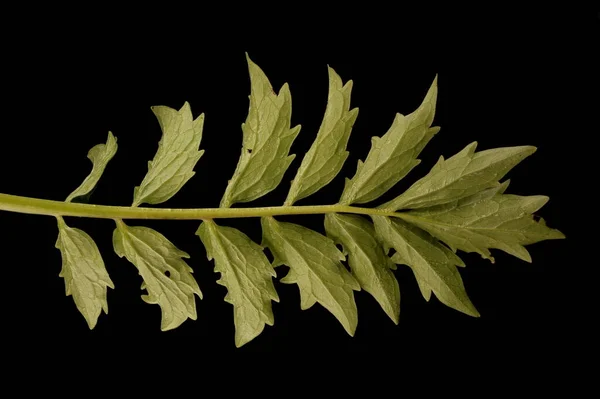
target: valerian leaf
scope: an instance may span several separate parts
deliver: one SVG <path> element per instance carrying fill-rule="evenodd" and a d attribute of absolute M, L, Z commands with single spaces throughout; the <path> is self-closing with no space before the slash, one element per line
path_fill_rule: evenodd
<path fill-rule="evenodd" d="M 426 301 L 430 301 L 432 293 L 431 289 L 427 283 L 414 269 L 408 259 L 404 258 L 402 253 L 394 252 L 390 258 L 393 263 L 402 265 L 406 265 L 412 269 L 414 276 L 417 283 L 420 291 L 422 295 Z M 392 248 L 384 244 L 385 248 L 385 252 L 388 253 L 390 248 Z M 456 265 L 457 266 L 465 267 L 464 262 Z"/>
<path fill-rule="evenodd" d="M 422 295 L 426 301 L 430 301 L 432 291 L 431 289 L 420 275 L 416 273 L 412 267 L 411 267 L 420 291 Z M 408 262 L 397 252 L 391 256 L 391 261 L 397 264 L 407 265 Z"/>
<path fill-rule="evenodd" d="M 346 204 L 370 202 L 378 198 L 403 178 L 421 162 L 417 158 L 425 146 L 438 131 L 440 127 L 431 127 L 435 113 L 437 94 L 437 76 L 419 108 L 407 116 L 398 113 L 386 134 L 381 137 L 373 137 L 371 148 L 364 163 L 359 161 L 356 173 L 352 179 L 348 179 L 339 203 Z"/>
<path fill-rule="evenodd" d="M 59 232 L 55 247 L 61 251 L 62 267 L 59 276 L 64 278 L 67 296 L 72 296 L 78 309 L 84 317 L 90 329 L 94 329 L 102 309 L 108 314 L 107 291 L 107 286 L 114 289 L 114 285 L 109 276 L 97 246 L 91 237 L 82 230 L 68 227 L 63 218 L 57 215 L 57 223 Z M 80 185 L 67 198 L 64 202 L 70 202 L 76 198 L 89 196 L 97 184 L 107 165 L 116 153 L 118 147 L 116 138 L 109 132 L 106 144 L 97 144 L 89 150 L 87 155 L 93 165 L 92 170 Z"/>
<path fill-rule="evenodd" d="M 220 226 L 209 220 L 203 222 L 196 233 L 200 238 L 206 249 L 209 260 L 215 259 L 215 271 L 221 273 L 221 277 L 218 283 L 226 287 L 228 291 L 224 301 L 232 304 L 234 308 L 235 340 L 236 347 L 240 347 L 255 338 L 262 332 L 266 324 L 273 326 L 274 318 L 271 301 L 279 301 L 273 282 L 272 277 L 276 277 L 275 271 L 264 253 L 262 248 L 243 233 L 235 228 Z"/>
<path fill-rule="evenodd" d="M 494 261 L 489 249 L 493 248 L 502 250 L 527 262 L 531 262 L 531 256 L 523 246 L 545 240 L 565 238 L 563 234 L 557 230 L 548 228 L 543 221 L 538 223 L 531 215 L 546 204 L 549 198 L 545 196 L 522 196 L 501 194 L 479 200 L 472 198 L 467 204 L 457 200 L 451 204 L 402 213 L 402 218 L 411 223 L 425 230 L 445 243 L 455 251 L 459 250 L 478 253 L 484 258 Z"/>
<path fill-rule="evenodd" d="M 88 195 L 94 189 L 105 169 L 108 163 L 115 155 L 118 147 L 117 143 L 117 139 L 113 136 L 112 132 L 109 132 L 106 144 L 98 144 L 90 149 L 87 156 L 93 164 L 92 170 L 90 173 L 77 189 L 76 189 L 67 197 L 66 202 L 70 202 L 75 198 Z"/>
<path fill-rule="evenodd" d="M 275 259 L 274 266 L 285 265 L 290 266 L 290 271 L 280 282 L 289 284 L 296 283 L 299 287 L 301 298 L 301 309 L 308 309 L 318 302 L 334 315 L 350 335 L 354 335 L 358 323 L 357 309 L 354 297 L 353 290 L 360 290 L 360 285 L 341 262 L 346 258 L 337 248 L 331 239 L 300 225 L 284 222 L 280 222 L 271 217 L 263 217 L 261 221 L 263 232 L 263 244 L 269 248 Z"/>
<path fill-rule="evenodd" d="M 185 102 L 180 111 L 164 106 L 156 106 L 151 108 L 157 118 L 161 127 L 162 135 L 155 157 L 148 164 L 148 171 L 141 184 L 134 189 L 134 197 L 133 206 L 138 206 L 143 203 L 154 204 L 165 202 L 177 193 L 188 180 L 195 176 L 194 167 L 205 151 L 198 149 L 203 135 L 204 113 L 194 120 L 192 114 L 189 103 Z"/>
<path fill-rule="evenodd" d="M 408 188 L 404 193 L 392 200 L 380 206 L 379 208 L 394 210 L 424 208 L 442 204 L 467 197 L 485 189 L 493 187 L 514 167 L 524 159 L 535 152 L 536 148 L 532 146 L 507 147 L 475 152 L 477 142 L 470 144 L 461 151 L 447 160 L 441 157 L 428 174 Z"/>
<path fill-rule="evenodd" d="M 488 188 L 466 197 L 446 203 L 426 208 L 422 209 L 433 212 L 442 212 L 447 210 L 456 208 L 458 206 L 464 206 L 479 202 L 493 197 L 504 193 L 510 184 L 510 180 L 506 180 L 504 183 L 496 182 L 490 185 L 492 186 Z"/>
<path fill-rule="evenodd" d="M 398 324 L 400 308 L 400 292 L 399 285 L 391 270 L 395 269 L 395 265 L 386 254 L 376 239 L 373 224 L 368 220 L 360 216 L 330 213 L 325 215 L 325 228 L 328 236 L 341 245 L 347 254 L 349 265 L 353 275 L 363 289 L 371 294 L 394 323 Z"/>
<path fill-rule="evenodd" d="M 340 171 L 349 154 L 346 148 L 351 131 L 358 114 L 358 108 L 350 109 L 351 92 L 353 83 L 350 79 L 344 86 L 341 79 L 333 69 L 329 67 L 329 90 L 327 106 L 324 117 L 316 138 L 312 145 L 304 157 L 290 188 L 285 205 L 291 205 L 295 202 L 313 194 L 331 182 Z"/>
<path fill-rule="evenodd" d="M 300 130 L 300 125 L 290 129 L 292 103 L 291 96 L 287 82 L 280 90 L 279 95 L 275 94 L 268 79 L 262 70 L 246 56 L 251 80 L 251 90 L 249 111 L 246 121 L 242 126 L 243 136 L 243 145 L 240 158 L 233 175 L 229 182 L 221 202 L 220 206 L 226 208 L 235 203 L 252 201 L 272 191 L 278 186 L 295 155 L 288 155 L 292 144 Z"/>
<path fill-rule="evenodd" d="M 147 290 L 148 295 L 142 295 L 142 299 L 149 304 L 158 304 L 161 308 L 162 315 L 161 330 L 165 331 L 176 328 L 188 318 L 197 320 L 196 307 L 194 294 L 202 299 L 202 294 L 192 274 L 193 271 L 182 258 L 190 258 L 187 253 L 180 250 L 165 237 L 153 229 L 139 226 L 129 226 L 121 221 L 117 221 L 117 226 L 113 234 L 113 244 L 115 251 L 119 257 L 126 257 L 131 263 L 135 265 L 143 279 L 142 288 Z"/>
<path fill-rule="evenodd" d="M 78 309 L 84 317 L 90 329 L 94 328 L 102 310 L 108 314 L 107 287 L 115 288 L 107 272 L 98 248 L 92 238 L 82 230 L 68 227 L 62 218 L 57 217 L 59 233 L 55 246 L 60 250 L 62 259 L 62 268 L 59 276 L 64 278 L 67 297 L 71 294 Z"/>
<path fill-rule="evenodd" d="M 377 234 L 387 245 L 394 248 L 399 255 L 395 257 L 411 267 L 421 285 L 426 284 L 433 292 L 441 302 L 450 307 L 472 316 L 479 317 L 478 312 L 468 297 L 460 274 L 456 266 L 464 266 L 463 262 L 451 251 L 438 242 L 426 232 L 397 219 L 372 215 Z M 422 290 L 427 300 L 426 293 Z"/>

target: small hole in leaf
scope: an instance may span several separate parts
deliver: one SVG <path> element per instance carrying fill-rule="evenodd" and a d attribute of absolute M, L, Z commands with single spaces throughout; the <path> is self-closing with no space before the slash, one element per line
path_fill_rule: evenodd
<path fill-rule="evenodd" d="M 170 277 L 170 271 L 166 270 L 168 271 L 165 271 L 165 275 L 166 277 Z"/>
<path fill-rule="evenodd" d="M 247 151 L 250 155 L 252 153 L 252 149 L 247 149 Z"/>

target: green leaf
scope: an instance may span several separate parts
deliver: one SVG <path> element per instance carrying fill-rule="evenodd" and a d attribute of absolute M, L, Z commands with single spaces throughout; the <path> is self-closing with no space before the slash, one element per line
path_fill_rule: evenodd
<path fill-rule="evenodd" d="M 92 170 L 90 173 L 77 189 L 76 189 L 67 197 L 66 202 L 71 202 L 74 198 L 85 196 L 91 193 L 98 182 L 108 163 L 115 155 L 118 147 L 116 139 L 111 132 L 109 132 L 106 144 L 99 144 L 90 149 L 87 156 L 91 161 L 93 165 Z"/>
<path fill-rule="evenodd" d="M 496 182 L 492 183 L 490 187 L 476 193 L 463 198 L 439 205 L 421 209 L 424 211 L 426 210 L 433 212 L 444 211 L 450 208 L 454 208 L 457 206 L 463 206 L 479 202 L 493 197 L 500 194 L 504 193 L 510 184 L 510 180 L 506 180 L 504 183 Z"/>
<path fill-rule="evenodd" d="M 432 293 L 431 289 L 420 275 L 416 273 L 412 267 L 411 267 L 420 291 L 425 300 L 429 302 L 431 298 Z M 406 265 L 408 261 L 404 259 L 400 254 L 396 252 L 391 257 L 391 261 L 396 264 L 402 264 Z"/>
<path fill-rule="evenodd" d="M 180 111 L 164 106 L 156 106 L 151 108 L 157 118 L 161 127 L 162 135 L 155 157 L 148 164 L 148 171 L 141 184 L 134 189 L 134 197 L 133 206 L 138 206 L 143 203 L 154 204 L 165 202 L 177 193 L 189 179 L 195 176 L 194 167 L 205 151 L 198 149 L 203 135 L 204 113 L 194 120 L 192 114 L 189 103 L 185 102 Z"/>
<path fill-rule="evenodd" d="M 59 276 L 64 278 L 67 297 L 71 294 L 78 309 L 84 317 L 90 329 L 94 328 L 102 310 L 108 314 L 107 287 L 115 288 L 108 274 L 98 248 L 92 238 L 82 230 L 68 227 L 61 217 L 57 217 L 59 233 L 55 246 L 60 250 L 62 259 L 62 268 Z"/>
<path fill-rule="evenodd" d="M 82 230 L 67 226 L 63 218 L 57 215 L 57 223 L 59 232 L 55 247 L 61 251 L 62 267 L 59 276 L 64 278 L 66 292 L 66 296 L 72 296 L 77 308 L 84 317 L 90 329 L 94 329 L 102 309 L 108 314 L 107 291 L 107 286 L 114 289 L 114 285 L 109 276 L 97 246 L 91 237 Z M 99 181 L 108 163 L 115 155 L 118 147 L 117 140 L 109 130 L 106 143 L 96 145 L 89 150 L 87 156 L 93 164 L 92 170 L 80 185 L 67 198 L 64 202 L 70 202 L 77 198 L 89 196 Z"/>
<path fill-rule="evenodd" d="M 393 210 L 423 208 L 442 204 L 467 197 L 485 189 L 496 186 L 499 180 L 503 178 L 510 170 L 524 159 L 535 152 L 536 148 L 532 146 L 507 147 L 475 152 L 478 143 L 474 142 L 470 144 L 457 154 L 447 160 L 441 157 L 428 174 L 414 184 L 402 194 L 394 199 L 378 207 Z"/>
<path fill-rule="evenodd" d="M 362 289 L 368 292 L 375 298 L 382 308 L 395 324 L 399 323 L 400 301 L 400 292 L 399 285 L 391 270 L 396 268 L 395 264 L 392 262 L 376 239 L 373 224 L 362 216 L 330 213 L 325 215 L 325 228 L 328 236 L 341 245 L 347 253 L 349 265 L 353 275 L 359 283 Z"/>
<path fill-rule="evenodd" d="M 182 258 L 189 258 L 188 254 L 180 250 L 161 234 L 150 228 L 138 226 L 131 227 L 118 220 L 113 235 L 113 244 L 115 251 L 119 257 L 126 257 L 131 263 L 135 265 L 143 279 L 142 289 L 146 289 L 149 295 L 142 295 L 142 299 L 149 304 L 158 304 L 161 308 L 162 315 L 161 330 L 165 331 L 176 328 L 188 318 L 196 320 L 197 316 L 194 294 L 202 299 L 202 294 L 197 283 L 191 274 L 193 271 Z"/>
<path fill-rule="evenodd" d="M 314 231 L 302 226 L 285 222 L 280 222 L 271 217 L 263 217 L 261 221 L 263 232 L 263 244 L 269 248 L 275 259 L 274 266 L 278 266 L 284 264 L 290 267 L 290 271 L 280 282 L 288 284 L 297 283 L 299 288 L 301 297 L 301 309 L 308 309 L 318 302 L 333 314 L 339 321 L 348 333 L 353 336 L 358 322 L 357 309 L 354 297 L 353 290 L 360 290 L 359 284 L 341 262 L 346 258 L 337 248 L 332 240 Z"/>
<path fill-rule="evenodd" d="M 358 114 L 358 108 L 350 109 L 350 101 L 353 82 L 349 80 L 344 86 L 341 79 L 333 69 L 329 67 L 329 90 L 327 106 L 324 117 L 316 138 L 312 145 L 304 157 L 290 188 L 285 205 L 291 205 L 295 202 L 313 194 L 331 182 L 340 171 L 349 154 L 346 148 L 351 131 Z"/>
<path fill-rule="evenodd" d="M 372 216 L 377 234 L 384 243 L 395 249 L 398 254 L 395 258 L 410 266 L 415 274 L 420 286 L 424 284 L 433 291 L 440 301 L 448 306 L 471 316 L 480 317 L 478 312 L 468 297 L 460 274 L 456 266 L 464 266 L 463 262 L 451 251 L 438 242 L 427 233 L 402 221 L 382 216 Z M 423 295 L 427 298 L 426 294 L 421 288 Z"/>
<path fill-rule="evenodd" d="M 300 125 L 290 129 L 291 119 L 291 95 L 287 83 L 283 85 L 278 95 L 275 94 L 268 79 L 262 70 L 247 57 L 251 82 L 250 106 L 246 122 L 242 124 L 243 138 L 243 145 L 240 157 L 232 178 L 230 179 L 220 206 L 226 208 L 235 203 L 252 201 L 274 190 L 280 183 L 287 169 L 296 155 L 288 155 L 292 144 L 300 130 Z"/>
<path fill-rule="evenodd" d="M 340 200 L 341 204 L 365 203 L 377 199 L 403 178 L 421 162 L 417 158 L 425 146 L 438 131 L 440 127 L 431 127 L 435 113 L 437 94 L 437 75 L 420 107 L 412 113 L 407 116 L 398 113 L 386 134 L 381 137 L 373 137 L 371 148 L 364 163 L 359 161 L 356 173 L 352 179 L 347 179 L 343 193 Z"/>
<path fill-rule="evenodd" d="M 265 324 L 273 326 L 274 318 L 271 301 L 279 301 L 273 282 L 272 277 L 276 277 L 275 271 L 264 253 L 262 248 L 243 233 L 235 228 L 219 226 L 211 220 L 202 223 L 196 233 L 200 238 L 206 249 L 209 260 L 215 259 L 215 272 L 221 272 L 221 277 L 218 283 L 226 287 L 228 291 L 224 301 L 232 304 L 234 308 L 235 340 L 236 347 L 241 347 L 259 335 L 263 331 Z"/>
<path fill-rule="evenodd" d="M 549 198 L 545 196 L 523 196 L 500 194 L 492 197 L 479 199 L 471 198 L 469 202 L 458 201 L 442 206 L 403 213 L 401 217 L 407 221 L 423 229 L 444 242 L 455 251 L 459 250 L 478 253 L 484 258 L 494 261 L 489 249 L 493 248 L 502 250 L 529 263 L 532 258 L 524 246 L 545 240 L 565 238 L 563 234 L 557 230 L 548 228 L 542 220 L 538 222 L 531 215 L 546 204 Z"/>

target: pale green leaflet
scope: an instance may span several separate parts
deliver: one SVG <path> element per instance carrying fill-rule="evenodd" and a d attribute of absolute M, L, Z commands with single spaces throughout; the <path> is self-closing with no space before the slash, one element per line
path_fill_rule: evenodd
<path fill-rule="evenodd" d="M 532 146 L 518 146 L 476 151 L 477 143 L 472 143 L 448 159 L 441 157 L 431 170 L 403 193 L 382 204 L 365 207 L 356 205 L 377 201 L 420 163 L 419 155 L 440 130 L 434 123 L 439 80 L 436 75 L 416 110 L 405 115 L 397 112 L 387 132 L 373 138 L 370 150 L 351 178 L 347 178 L 338 203 L 327 205 L 298 205 L 333 181 L 349 156 L 347 146 L 359 112 L 351 103 L 354 81 L 344 81 L 331 66 L 327 68 L 329 89 L 322 122 L 308 151 L 302 156 L 283 205 L 257 208 L 239 206 L 267 195 L 278 187 L 297 156 L 290 153 L 301 128 L 292 123 L 292 89 L 285 83 L 276 93 L 264 71 L 247 56 L 250 84 L 249 111 L 242 128 L 241 154 L 217 209 L 166 209 L 140 206 L 165 203 L 204 168 L 195 169 L 205 150 L 200 148 L 204 127 L 204 113 L 195 117 L 188 101 L 179 110 L 160 105 L 152 108 L 163 134 L 143 180 L 134 189 L 131 207 L 115 207 L 77 203 L 87 200 L 118 149 L 116 136 L 109 132 L 106 143 L 94 146 L 87 154 L 93 165 L 88 177 L 63 202 L 0 194 L 0 210 L 55 216 L 59 232 L 55 245 L 60 252 L 66 295 L 71 296 L 90 329 L 95 327 L 102 312 L 108 313 L 110 299 L 109 290 L 119 286 L 110 279 L 105 263 L 93 238 L 82 230 L 68 226 L 65 217 L 76 216 L 113 219 L 116 225 L 113 235 L 114 252 L 134 265 L 141 278 L 142 299 L 161 308 L 161 330 L 175 329 L 187 320 L 202 319 L 202 309 L 198 304 L 203 295 L 189 262 L 189 254 L 156 230 L 127 223 L 124 219 L 190 219 L 202 221 L 195 233 L 219 276 L 217 283 L 228 289 L 224 300 L 232 305 L 236 347 L 245 345 L 275 323 L 273 302 L 279 302 L 278 283 L 296 284 L 300 298 L 300 309 L 323 306 L 347 333 L 354 336 L 359 320 L 355 295 L 363 290 L 374 298 L 393 323 L 399 324 L 401 295 L 394 271 L 398 265 L 410 266 L 425 300 L 435 299 L 460 312 L 477 318 L 480 314 L 468 296 L 459 269 L 465 266 L 457 251 L 474 252 L 494 262 L 491 250 L 501 250 L 526 262 L 533 260 L 525 246 L 541 241 L 565 238 L 563 234 L 535 215 L 549 199 L 540 195 L 521 196 L 507 193 L 509 183 L 504 177 L 519 163 L 537 150 Z M 263 240 L 259 244 L 239 229 L 216 223 L 215 218 L 259 217 Z M 276 217 L 301 214 L 324 214 L 323 233 Z M 278 280 L 277 265 L 289 266 L 287 274 Z"/>

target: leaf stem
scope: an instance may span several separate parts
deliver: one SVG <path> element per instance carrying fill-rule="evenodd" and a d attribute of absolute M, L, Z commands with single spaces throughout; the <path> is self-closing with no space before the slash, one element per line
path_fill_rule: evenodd
<path fill-rule="evenodd" d="M 75 203 L 34 198 L 0 193 L 0 210 L 21 213 L 43 215 L 56 217 L 67 216 L 112 219 L 158 219 L 181 220 L 205 220 L 219 218 L 241 218 L 286 215 L 298 215 L 336 213 L 347 213 L 369 215 L 392 216 L 399 216 L 399 213 L 385 209 L 367 208 L 343 205 L 291 206 L 240 208 L 202 208 L 178 209 L 135 207 L 111 206 Z"/>

